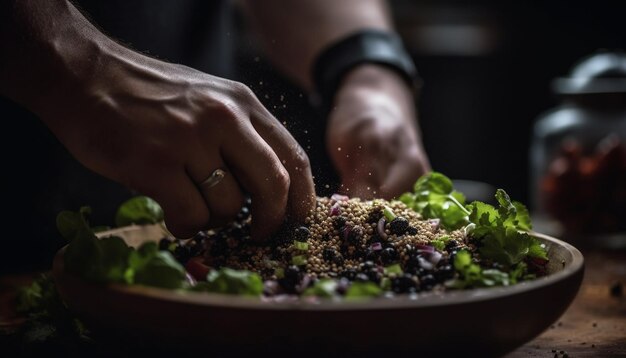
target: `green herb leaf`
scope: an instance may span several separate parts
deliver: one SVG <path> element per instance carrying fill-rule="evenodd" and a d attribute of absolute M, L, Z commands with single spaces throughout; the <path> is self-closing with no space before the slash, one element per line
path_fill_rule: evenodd
<path fill-rule="evenodd" d="M 498 189 L 495 196 L 499 204 L 497 209 L 491 205 L 480 202 L 474 202 L 469 205 L 471 212 L 468 219 L 475 225 L 470 235 L 480 240 L 481 246 L 479 250 L 482 257 L 509 266 L 517 264 L 527 257 L 538 257 L 548 259 L 545 250 L 537 240 L 529 235 L 526 231 L 531 229 L 531 225 L 528 210 L 521 204 L 517 202 L 512 202 L 504 190 Z"/>
<path fill-rule="evenodd" d="M 122 204 L 118 209 L 115 218 L 116 225 L 119 227 L 135 224 L 139 225 L 154 224 L 161 222 L 164 218 L 163 210 L 157 202 L 150 198 L 145 196 L 139 196 L 130 199 Z"/>
<path fill-rule="evenodd" d="M 292 264 L 298 266 L 303 266 L 307 264 L 307 257 L 304 255 L 297 255 L 292 257 Z"/>
<path fill-rule="evenodd" d="M 445 249 L 446 243 L 451 239 L 449 236 L 445 235 L 431 241 L 431 243 L 430 243 L 436 250 L 440 251 L 444 251 Z"/>
<path fill-rule="evenodd" d="M 384 273 L 388 275 L 391 274 L 400 275 L 404 272 L 403 271 L 401 267 L 400 264 L 394 264 L 384 268 Z"/>
<path fill-rule="evenodd" d="M 350 286 L 346 292 L 345 296 L 347 299 L 351 299 L 369 297 L 374 297 L 382 295 L 382 290 L 379 286 L 372 282 L 353 282 Z"/>
<path fill-rule="evenodd" d="M 125 273 L 125 277 L 128 283 L 140 284 L 149 286 L 172 289 L 183 288 L 185 280 L 185 270 L 175 259 L 169 251 L 159 251 L 156 243 L 152 242 L 142 244 L 137 250 L 132 251 L 128 260 L 129 264 L 128 268 Z"/>
<path fill-rule="evenodd" d="M 293 245 L 295 249 L 302 251 L 306 251 L 310 248 L 309 247 L 308 243 L 304 242 L 296 241 L 295 240 Z"/>
<path fill-rule="evenodd" d="M 258 274 L 244 270 L 236 270 L 224 267 L 217 271 L 214 270 L 209 273 L 207 278 L 207 282 L 201 282 L 193 289 L 196 291 L 202 291 L 227 294 L 234 294 L 252 296 L 257 296 L 261 294 L 263 290 L 263 282 L 261 278 Z"/>
<path fill-rule="evenodd" d="M 323 297 L 328 298 L 336 296 L 336 289 L 338 284 L 336 280 L 330 279 L 322 279 L 318 281 L 312 286 L 308 288 L 303 292 L 303 296 L 312 296 Z"/>
<path fill-rule="evenodd" d="M 414 193 L 406 193 L 400 196 L 398 199 L 427 219 L 432 219 L 436 218 L 440 219 L 441 225 L 448 230 L 454 230 L 462 227 L 468 223 L 467 217 L 469 213 L 465 206 L 465 196 L 459 192 L 454 191 L 451 180 L 441 173 L 436 172 L 432 172 L 419 178 L 414 187 Z"/>

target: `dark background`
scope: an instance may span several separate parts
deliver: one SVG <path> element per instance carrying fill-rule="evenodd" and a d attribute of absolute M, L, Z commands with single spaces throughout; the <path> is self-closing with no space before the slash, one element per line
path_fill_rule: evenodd
<path fill-rule="evenodd" d="M 454 178 L 482 181 L 505 189 L 516 199 L 528 201 L 528 148 L 533 121 L 544 111 L 558 104 L 549 89 L 551 79 L 566 74 L 576 61 L 600 49 L 626 49 L 626 6 L 614 1 L 488 1 L 396 0 L 391 2 L 397 25 L 425 83 L 420 99 L 420 121 L 425 145 L 434 168 Z M 84 10 L 105 32 L 137 49 L 167 60 L 184 63 L 208 72 L 239 80 L 249 85 L 272 112 L 287 125 L 310 153 L 320 194 L 329 194 L 336 179 L 325 155 L 322 140 L 322 120 L 308 104 L 306 95 L 275 72 L 260 53 L 255 38 L 247 32 L 242 20 L 227 2 L 217 1 L 202 5 L 196 1 L 80 1 Z M 8 100 L 0 97 L 0 118 L 3 124 L 0 157 L 3 163 L 2 188 L 4 232 L 0 249 L 0 272 L 49 267 L 53 253 L 63 243 L 54 232 L 54 217 L 60 209 L 75 209 L 87 203 L 95 208 L 95 224 L 111 223 L 116 206 L 132 193 L 84 169 L 74 161 L 36 117 Z M 186 40 L 180 43 L 172 37 L 172 30 L 187 29 L 176 33 Z M 202 50 L 195 50 L 198 43 L 212 43 Z M 216 55 L 226 60 L 211 63 Z M 217 51 L 210 47 L 219 46 L 227 50 Z M 332 186 L 324 191 L 326 182 Z"/>

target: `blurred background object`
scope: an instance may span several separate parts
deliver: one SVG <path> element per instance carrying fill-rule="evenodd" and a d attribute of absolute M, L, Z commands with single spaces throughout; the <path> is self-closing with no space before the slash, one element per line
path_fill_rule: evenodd
<path fill-rule="evenodd" d="M 576 65 L 569 76 L 553 81 L 553 91 L 562 98 L 562 104 L 541 116 L 535 125 L 531 150 L 533 205 L 536 214 L 556 220 L 561 224 L 564 236 L 573 240 L 580 237 L 592 238 L 596 245 L 626 248 L 626 54 L 619 52 L 612 53 L 603 51 L 586 58 Z"/>

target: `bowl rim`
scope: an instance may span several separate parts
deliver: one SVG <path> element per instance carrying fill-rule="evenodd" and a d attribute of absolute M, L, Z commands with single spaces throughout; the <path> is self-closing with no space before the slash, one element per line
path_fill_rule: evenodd
<path fill-rule="evenodd" d="M 54 258 L 53 273 L 55 280 L 69 276 L 73 282 L 93 288 L 107 289 L 123 295 L 138 296 L 148 299 L 157 300 L 174 303 L 216 308 L 280 311 L 344 311 L 406 309 L 437 307 L 474 303 L 498 299 L 540 289 L 556 283 L 576 274 L 584 268 L 584 259 L 582 253 L 573 246 L 565 242 L 547 235 L 534 232 L 529 232 L 532 236 L 551 244 L 563 247 L 572 257 L 571 263 L 564 266 L 562 270 L 543 277 L 509 286 L 452 291 L 440 293 L 430 292 L 418 294 L 415 296 L 401 295 L 390 298 L 383 297 L 346 300 L 321 299 L 317 300 L 300 300 L 285 302 L 264 301 L 254 297 L 249 297 L 214 293 L 173 290 L 137 285 L 129 285 L 113 283 L 105 284 L 91 283 L 64 272 L 62 257 L 67 246 L 60 249 Z"/>

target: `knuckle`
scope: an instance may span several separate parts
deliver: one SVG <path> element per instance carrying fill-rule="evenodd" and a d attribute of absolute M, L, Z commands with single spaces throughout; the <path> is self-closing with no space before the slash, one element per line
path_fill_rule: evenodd
<path fill-rule="evenodd" d="M 310 166 L 310 161 L 308 156 L 304 150 L 300 145 L 296 144 L 295 150 L 294 150 L 292 159 L 293 163 L 297 170 L 306 170 L 311 167 Z"/>
<path fill-rule="evenodd" d="M 286 197 L 288 191 L 291 183 L 291 180 L 289 175 L 285 168 L 281 166 L 278 166 L 276 171 L 275 178 L 275 182 L 280 195 L 284 195 Z"/>
<path fill-rule="evenodd" d="M 246 85 L 240 82 L 232 81 L 231 83 L 231 87 L 235 97 L 239 99 L 248 100 L 249 100 L 256 97 L 255 96 L 252 90 Z"/>

